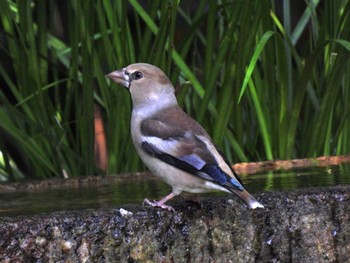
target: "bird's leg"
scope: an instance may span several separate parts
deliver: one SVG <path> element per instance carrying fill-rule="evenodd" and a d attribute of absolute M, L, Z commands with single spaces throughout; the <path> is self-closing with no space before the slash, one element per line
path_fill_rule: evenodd
<path fill-rule="evenodd" d="M 172 198 L 176 196 L 175 194 L 171 193 L 170 194 L 161 199 L 162 200 L 156 201 L 152 201 L 154 202 L 147 200 L 149 199 L 144 199 L 143 205 L 144 204 L 146 204 L 154 207 L 158 207 L 169 210 L 170 211 L 175 211 L 174 208 L 168 205 L 165 205 L 166 202 Z"/>

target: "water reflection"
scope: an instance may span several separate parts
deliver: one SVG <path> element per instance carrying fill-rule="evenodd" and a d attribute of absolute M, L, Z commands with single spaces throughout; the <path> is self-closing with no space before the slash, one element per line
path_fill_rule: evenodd
<path fill-rule="evenodd" d="M 0 194 L 0 216 L 9 216 L 35 214 L 46 213 L 55 211 L 85 209 L 90 208 L 110 208 L 119 206 L 125 204 L 141 204 L 143 199 L 146 197 L 150 199 L 158 199 L 169 193 L 170 187 L 158 180 L 142 176 L 136 176 L 132 178 L 126 178 L 119 180 L 112 184 L 108 183 L 102 184 L 97 186 L 93 184 L 66 190 L 60 189 L 44 191 L 11 193 L 6 193 Z M 241 176 L 243 182 L 251 193 L 264 191 L 287 190 L 306 187 L 315 187 L 332 186 L 342 184 L 350 184 L 350 164 L 344 164 L 337 166 L 322 167 L 272 172 Z M 214 195 L 227 196 L 225 193 L 217 193 Z"/>

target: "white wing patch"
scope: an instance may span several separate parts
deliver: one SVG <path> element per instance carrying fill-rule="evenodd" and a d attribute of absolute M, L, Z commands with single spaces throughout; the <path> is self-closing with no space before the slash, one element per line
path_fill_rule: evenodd
<path fill-rule="evenodd" d="M 150 144 L 158 150 L 159 152 L 171 155 L 178 159 L 183 161 L 195 168 L 195 169 L 200 170 L 205 166 L 206 162 L 199 157 L 198 155 L 193 153 L 185 155 L 180 155 L 179 153 L 181 152 L 182 142 L 171 138 L 164 140 L 158 137 L 152 136 L 142 136 L 142 141 Z M 185 136 L 187 135 L 189 134 L 185 134 Z"/>
<path fill-rule="evenodd" d="M 142 136 L 142 141 L 148 142 L 149 143 L 156 147 L 160 152 L 166 153 L 175 156 L 177 151 L 181 146 L 181 142 L 177 141 L 178 140 L 172 139 L 164 140 L 158 137 L 150 136 Z"/>

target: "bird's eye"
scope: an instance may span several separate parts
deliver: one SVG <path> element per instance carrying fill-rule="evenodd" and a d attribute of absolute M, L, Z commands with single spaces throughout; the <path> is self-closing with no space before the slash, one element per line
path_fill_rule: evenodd
<path fill-rule="evenodd" d="M 135 72 L 131 74 L 131 79 L 133 80 L 137 80 L 142 78 L 143 77 L 143 73 L 139 71 L 135 71 Z"/>

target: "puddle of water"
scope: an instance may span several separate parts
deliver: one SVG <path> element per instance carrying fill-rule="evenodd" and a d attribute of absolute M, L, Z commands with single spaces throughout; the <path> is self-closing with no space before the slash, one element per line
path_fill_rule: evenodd
<path fill-rule="evenodd" d="M 286 171 L 278 171 L 249 175 L 242 178 L 243 181 L 249 190 L 253 192 L 259 191 L 288 190 L 309 187 L 320 187 L 350 184 L 350 163 L 348 163 L 337 166 L 299 168 Z"/>
<path fill-rule="evenodd" d="M 96 186 L 86 186 L 78 188 L 62 189 L 34 192 L 4 193 L 0 195 L 0 216 L 32 215 L 57 211 L 86 209 L 89 208 L 111 208 L 120 206 L 124 204 L 141 204 L 144 198 L 155 199 L 159 199 L 170 192 L 170 187 L 160 181 L 139 176 L 138 180 L 122 180 L 111 184 L 107 184 Z M 308 187 L 317 187 L 332 186 L 342 184 L 350 184 L 350 164 L 344 164 L 337 166 L 322 167 L 263 173 L 245 176 L 241 176 L 242 181 L 251 193 L 263 191 L 286 190 Z M 213 195 L 230 196 L 224 193 L 217 193 Z"/>

